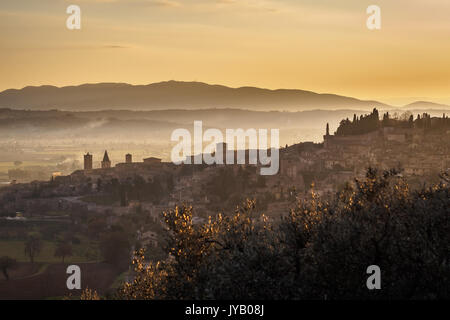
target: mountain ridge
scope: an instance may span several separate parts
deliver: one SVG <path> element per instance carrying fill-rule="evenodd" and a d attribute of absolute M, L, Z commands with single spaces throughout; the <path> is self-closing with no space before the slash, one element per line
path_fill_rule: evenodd
<path fill-rule="evenodd" d="M 33 110 L 54 109 L 87 111 L 109 108 L 115 109 L 122 108 L 131 108 L 137 110 L 186 109 L 219 108 L 240 108 L 259 111 L 272 111 L 276 110 L 301 111 L 317 109 L 362 108 L 369 111 L 374 107 L 392 107 L 387 104 L 372 100 L 361 100 L 356 98 L 327 93 L 318 93 L 310 91 L 297 89 L 268 89 L 249 86 L 234 88 L 222 85 L 199 82 L 187 82 L 170 80 L 143 85 L 134 85 L 126 83 L 115 83 L 111 82 L 99 83 L 89 83 L 59 87 L 50 85 L 34 86 L 27 86 L 21 89 L 10 89 L 0 92 L 0 107 L 17 109 L 22 108 Z"/>
<path fill-rule="evenodd" d="M 414 102 L 406 105 L 402 108 L 412 108 L 423 109 L 436 108 L 441 109 L 443 108 L 450 109 L 450 106 L 445 104 L 443 104 L 427 101 L 416 101 Z"/>
<path fill-rule="evenodd" d="M 403 109 L 411 108 L 422 109 L 431 108 L 450 109 L 449 105 L 442 104 L 426 101 L 418 101 L 402 106 L 394 106 L 374 100 L 365 100 L 329 93 L 317 93 L 312 91 L 297 89 L 269 89 L 250 86 L 245 86 L 234 88 L 218 84 L 209 84 L 202 82 L 188 82 L 171 80 L 141 85 L 136 85 L 119 82 L 87 83 L 60 87 L 51 85 L 29 86 L 19 89 L 8 89 L 0 92 L 0 108 L 39 110 L 47 110 L 56 109 L 70 111 L 95 111 L 109 109 L 115 110 L 126 109 L 145 111 L 154 110 L 173 110 L 177 109 L 188 110 L 220 108 L 243 109 L 257 111 L 307 111 L 320 109 L 325 110 L 358 109 L 368 111 L 375 107 L 385 109 L 399 108 Z"/>

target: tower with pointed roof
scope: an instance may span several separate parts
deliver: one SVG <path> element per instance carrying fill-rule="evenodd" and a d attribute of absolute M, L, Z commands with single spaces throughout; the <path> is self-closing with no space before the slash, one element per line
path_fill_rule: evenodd
<path fill-rule="evenodd" d="M 102 169 L 109 168 L 111 168 L 111 162 L 108 155 L 107 151 L 105 150 L 104 156 L 102 161 L 101 164 Z"/>

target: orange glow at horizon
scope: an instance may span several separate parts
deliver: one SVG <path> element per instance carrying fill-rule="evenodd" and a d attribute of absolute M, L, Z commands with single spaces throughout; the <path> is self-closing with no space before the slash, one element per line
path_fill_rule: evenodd
<path fill-rule="evenodd" d="M 3 1 L 0 5 L 0 90 L 47 84 L 59 86 L 101 82 L 125 82 L 133 84 L 145 84 L 167 80 L 198 81 L 235 87 L 248 85 L 272 89 L 291 88 L 332 93 L 391 103 L 405 103 L 421 99 L 450 104 L 450 19 L 450 1 L 430 0 L 425 4 L 420 0 L 377 1 L 381 8 L 382 30 L 373 31 L 366 29 L 366 8 L 370 3 L 353 0 L 340 4 L 330 0 L 240 0 L 81 0 L 77 1 L 53 0 L 25 1 Z M 73 3 L 80 5 L 82 30 L 68 30 L 65 25 L 68 16 L 65 11 L 68 5 Z"/>

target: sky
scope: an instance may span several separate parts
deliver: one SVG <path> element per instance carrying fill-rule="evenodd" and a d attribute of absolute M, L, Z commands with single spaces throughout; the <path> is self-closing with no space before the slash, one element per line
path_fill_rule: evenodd
<path fill-rule="evenodd" d="M 417 100 L 429 100 L 441 103 L 450 103 L 450 1 L 444 0 L 252 0 L 1 0 L 0 5 L 0 90 L 36 85 L 53 85 L 60 86 L 102 82 L 124 82 L 134 84 L 145 84 L 168 80 L 197 81 L 234 87 L 253 86 L 272 89 L 285 88 L 309 90 L 322 93 L 333 93 L 401 105 Z M 73 3 L 81 8 L 81 30 L 69 30 L 66 26 L 67 15 L 66 8 Z M 365 12 L 369 5 L 378 5 L 381 9 L 381 30 L 369 30 L 365 24 L 369 15 Z"/>

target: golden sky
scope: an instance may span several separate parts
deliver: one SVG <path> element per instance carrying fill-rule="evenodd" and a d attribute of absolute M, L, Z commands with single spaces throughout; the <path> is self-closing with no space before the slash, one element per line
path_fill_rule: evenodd
<path fill-rule="evenodd" d="M 0 7 L 0 90 L 35 85 L 49 84 L 58 86 L 99 82 L 125 82 L 135 84 L 145 84 L 168 80 L 199 81 L 236 87 L 248 85 L 274 89 L 279 88 L 292 88 L 333 93 L 398 104 L 424 99 L 450 104 L 450 0 L 340 0 L 56 0 L 1 0 Z M 373 3 L 381 7 L 382 30 L 368 30 L 366 26 L 366 8 Z M 67 30 L 66 25 L 66 9 L 71 3 L 81 7 L 81 30 Z"/>

